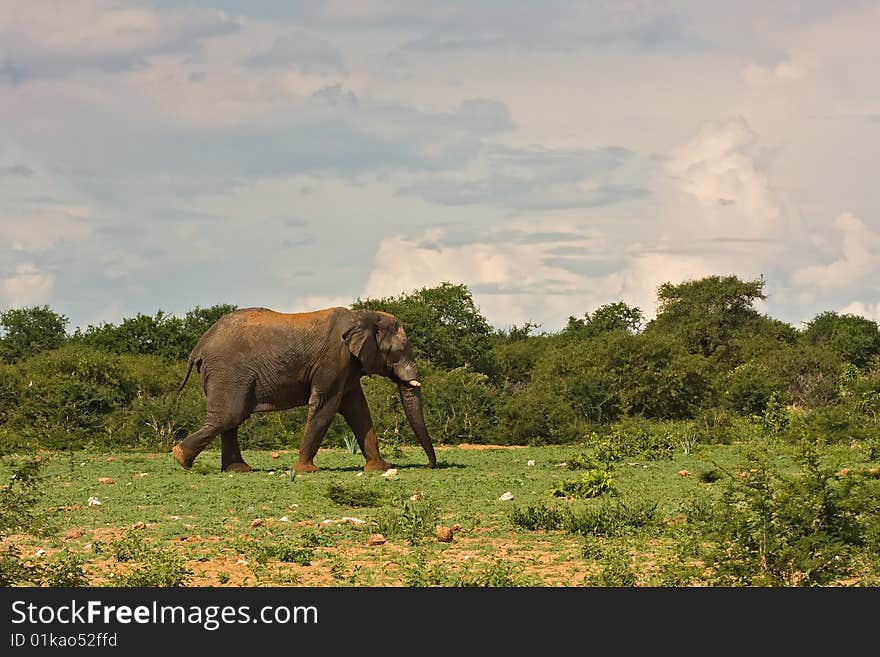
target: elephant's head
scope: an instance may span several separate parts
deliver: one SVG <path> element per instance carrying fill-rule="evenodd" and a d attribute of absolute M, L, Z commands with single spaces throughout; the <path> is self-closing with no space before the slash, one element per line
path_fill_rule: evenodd
<path fill-rule="evenodd" d="M 351 353 L 359 360 L 365 374 L 378 374 L 388 377 L 398 385 L 401 400 L 406 417 L 428 458 L 430 468 L 436 466 L 436 458 L 432 442 L 427 430 L 423 414 L 418 370 L 403 328 L 396 317 L 388 313 L 366 310 L 352 311 L 352 323 L 343 334 L 343 339 Z"/>

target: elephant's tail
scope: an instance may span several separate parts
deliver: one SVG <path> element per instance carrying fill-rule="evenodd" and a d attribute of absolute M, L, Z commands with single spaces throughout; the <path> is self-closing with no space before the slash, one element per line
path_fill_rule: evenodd
<path fill-rule="evenodd" d="M 188 363 L 188 367 L 185 375 L 177 390 L 178 394 L 182 391 L 184 387 L 187 382 L 193 367 L 199 359 L 193 356 L 191 356 Z"/>

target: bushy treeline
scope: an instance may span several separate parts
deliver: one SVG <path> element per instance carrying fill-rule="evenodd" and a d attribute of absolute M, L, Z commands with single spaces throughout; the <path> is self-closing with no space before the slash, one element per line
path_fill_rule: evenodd
<path fill-rule="evenodd" d="M 872 439 L 880 421 L 880 333 L 876 322 L 854 315 L 824 312 L 800 329 L 760 313 L 754 305 L 765 298 L 763 280 L 743 281 L 735 276 L 713 276 L 658 287 L 658 315 L 647 322 L 640 309 L 616 301 L 570 320 L 564 329 L 549 334 L 533 323 L 497 331 L 482 317 L 466 286 L 447 283 L 391 298 L 357 300 L 351 307 L 387 310 L 401 319 L 421 366 L 426 420 L 436 442 L 474 442 L 518 444 L 563 443 L 624 430 L 648 436 L 645 440 L 727 442 L 756 431 L 796 437 L 806 433 L 831 441 Z M 181 318 L 161 312 L 67 332 L 67 319 L 45 306 L 0 312 L 0 444 L 5 451 L 29 446 L 59 448 L 88 444 L 164 448 L 202 424 L 205 400 L 193 381 L 177 396 L 189 352 L 203 332 L 233 305 L 194 309 Z M 294 447 L 298 443 L 305 418 L 305 408 L 278 413 L 256 414 L 241 429 L 242 444 L 252 448 Z M 362 380 L 377 431 L 386 443 L 408 441 L 411 433 L 400 407 L 395 385 L 379 376 Z M 342 444 L 349 432 L 339 417 L 324 444 Z"/>

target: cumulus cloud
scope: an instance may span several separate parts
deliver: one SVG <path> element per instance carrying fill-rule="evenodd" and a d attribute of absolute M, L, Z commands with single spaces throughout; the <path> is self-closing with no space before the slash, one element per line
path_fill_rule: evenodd
<path fill-rule="evenodd" d="M 395 295 L 446 281 L 461 282 L 468 285 L 482 311 L 493 325 L 504 326 L 541 318 L 556 327 L 570 314 L 595 304 L 610 287 L 604 276 L 592 278 L 560 266 L 554 249 L 564 246 L 570 249 L 580 249 L 585 256 L 603 253 L 604 241 L 593 229 L 573 225 L 549 226 L 539 223 L 522 223 L 495 233 L 491 232 L 466 243 L 444 244 L 444 230 L 432 229 L 419 239 L 387 238 L 382 241 L 376 254 L 374 268 L 367 281 L 363 295 L 371 298 Z M 533 240 L 526 238 L 529 233 L 537 237 Z"/>
<path fill-rule="evenodd" d="M 14 271 L 5 275 L 0 275 L 0 303 L 5 306 L 12 307 L 23 307 L 44 304 L 51 301 L 56 278 L 55 274 L 43 271 L 32 263 L 23 263 L 16 265 Z"/>
<path fill-rule="evenodd" d="M 840 314 L 850 314 L 860 316 L 880 322 L 880 301 L 876 302 L 870 302 L 854 301 L 839 310 Z"/>
<path fill-rule="evenodd" d="M 730 121 L 705 124 L 693 139 L 673 150 L 667 165 L 667 172 L 671 179 L 664 218 L 664 227 L 672 238 L 685 236 L 689 239 L 758 239 L 778 241 L 790 234 L 791 223 L 779 194 L 771 185 L 767 174 L 759 164 L 759 137 L 742 117 Z"/>
<path fill-rule="evenodd" d="M 833 228 L 840 233 L 840 251 L 838 257 L 828 264 L 807 266 L 795 271 L 793 275 L 794 281 L 803 286 L 822 291 L 841 289 L 851 286 L 867 276 L 876 276 L 880 267 L 880 235 L 874 231 L 860 218 L 848 212 L 840 215 L 833 221 Z"/>

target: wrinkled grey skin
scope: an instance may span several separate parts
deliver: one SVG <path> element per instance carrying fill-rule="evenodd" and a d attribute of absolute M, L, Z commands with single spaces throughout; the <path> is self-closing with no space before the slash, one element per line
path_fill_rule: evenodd
<path fill-rule="evenodd" d="M 379 374 L 397 383 L 405 414 L 428 458 L 429 468 L 436 465 L 435 452 L 423 418 L 418 372 L 403 329 L 396 317 L 387 313 L 336 307 L 307 313 L 280 313 L 262 308 L 239 309 L 225 315 L 203 334 L 191 353 L 186 376 L 180 386 L 181 391 L 195 366 L 206 396 L 207 417 L 204 425 L 174 446 L 172 453 L 182 467 L 189 469 L 197 455 L 219 434 L 222 441 L 222 470 L 243 472 L 251 469 L 242 458 L 237 437 L 238 427 L 254 412 L 273 411 L 308 405 L 307 421 L 294 470 L 302 472 L 317 471 L 313 460 L 335 414 L 341 413 L 354 434 L 366 461 L 364 470 L 385 470 L 391 467 L 379 454 L 378 441 L 360 382 L 361 376 Z"/>

